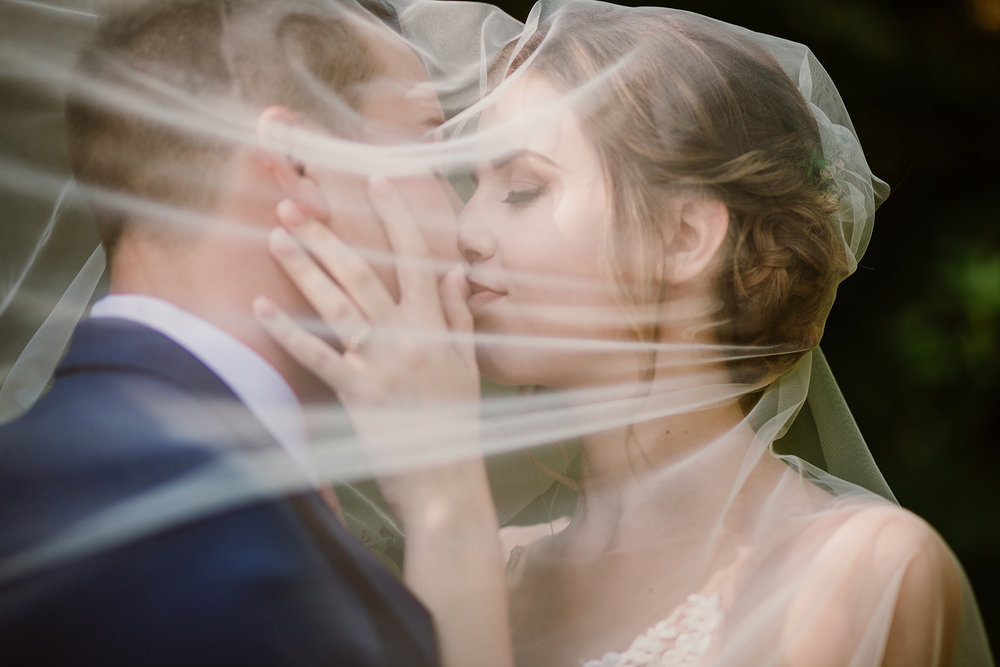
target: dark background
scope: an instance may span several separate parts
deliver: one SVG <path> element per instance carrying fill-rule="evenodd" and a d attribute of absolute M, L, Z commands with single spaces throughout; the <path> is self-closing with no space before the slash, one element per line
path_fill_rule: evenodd
<path fill-rule="evenodd" d="M 807 44 L 831 74 L 849 110 L 874 173 L 889 183 L 894 192 L 878 213 L 872 241 L 857 273 L 843 283 L 821 345 L 875 458 L 901 504 L 930 521 L 958 555 L 973 583 L 993 646 L 1000 646 L 1000 578 L 994 570 L 1000 559 L 1000 399 L 1000 129 L 1000 0 L 704 0 L 670 2 L 622 2 L 618 4 L 664 5 L 691 11 Z M 524 19 L 532 3 L 497 1 L 511 15 Z"/>

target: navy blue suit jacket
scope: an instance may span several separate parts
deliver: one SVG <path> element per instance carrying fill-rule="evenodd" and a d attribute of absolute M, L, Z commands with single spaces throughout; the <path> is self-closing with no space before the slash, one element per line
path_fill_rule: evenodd
<path fill-rule="evenodd" d="M 292 496 L 270 494 L 245 503 L 163 524 L 92 551 L 75 552 L 71 558 L 39 561 L 0 579 L 0 662 L 6 665 L 429 665 L 437 662 L 432 622 L 422 605 L 347 532 L 315 492 Z M 22 555 L 113 507 L 128 507 L 129 500 L 224 460 L 227 453 L 280 446 L 219 378 L 181 347 L 155 331 L 123 320 L 95 319 L 80 324 L 50 391 L 23 417 L 0 428 L 0 573 L 13 556 Z M 243 482 L 252 493 L 255 482 L 248 476 Z"/>

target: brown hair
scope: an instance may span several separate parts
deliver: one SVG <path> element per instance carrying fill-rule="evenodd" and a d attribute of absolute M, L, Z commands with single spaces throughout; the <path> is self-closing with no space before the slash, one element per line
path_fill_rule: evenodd
<path fill-rule="evenodd" d="M 351 107 L 357 102 L 350 94 L 351 86 L 372 76 L 378 70 L 364 43 L 349 23 L 350 15 L 363 16 L 361 8 L 353 3 L 321 3 L 308 0 L 269 2 L 262 0 L 181 0 L 130 4 L 108 16 L 80 55 L 66 102 L 65 119 L 70 162 L 77 181 L 85 185 L 100 238 L 110 257 L 129 218 L 130 203 L 112 202 L 117 196 L 136 203 L 203 211 L 216 202 L 218 181 L 236 145 L 223 139 L 219 131 L 237 130 L 240 118 L 271 105 L 284 105 L 326 130 L 342 134 L 351 132 L 347 115 L 331 107 L 329 92 L 334 90 Z M 366 4 L 366 11 L 390 25 L 395 19 L 389 6 L 377 1 Z M 193 118 L 212 124 L 208 132 L 182 125 Z"/>
<path fill-rule="evenodd" d="M 763 48 L 698 16 L 642 9 L 592 8 L 562 14 L 538 31 L 510 61 L 507 74 L 527 63 L 559 89 L 570 91 L 602 78 L 596 95 L 587 97 L 577 110 L 600 155 L 611 192 L 615 219 L 609 243 L 611 268 L 622 289 L 623 303 L 633 307 L 633 330 L 640 340 L 655 341 L 660 333 L 640 306 L 663 302 L 664 286 L 655 278 L 670 221 L 661 212 L 664 194 L 694 192 L 722 202 L 728 209 L 730 221 L 717 287 L 725 310 L 714 335 L 721 344 L 756 348 L 746 358 L 727 362 L 736 382 L 757 383 L 785 370 L 818 343 L 837 283 L 846 273 L 846 254 L 833 228 L 836 203 L 820 173 L 822 149 L 818 127 L 797 87 Z M 643 276 L 637 285 L 626 276 Z"/>

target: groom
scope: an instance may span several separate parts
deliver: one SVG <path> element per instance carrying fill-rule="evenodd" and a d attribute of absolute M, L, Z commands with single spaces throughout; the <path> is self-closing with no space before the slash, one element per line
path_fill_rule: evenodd
<path fill-rule="evenodd" d="M 390 18 L 384 7 L 311 2 L 177 0 L 144 4 L 108 18 L 80 59 L 65 110 L 73 174 L 88 193 L 109 262 L 112 294 L 94 305 L 91 318 L 80 324 L 48 394 L 20 419 L 0 428 L 0 650 L 4 664 L 430 665 L 438 662 L 432 622 L 426 609 L 344 529 L 320 494 L 310 466 L 301 406 L 333 399 L 327 390 L 272 342 L 251 316 L 250 303 L 264 293 L 292 314 L 315 316 L 265 248 L 278 202 L 291 198 L 321 214 L 345 241 L 376 252 L 388 250 L 387 240 L 367 201 L 362 180 L 312 159 L 287 129 L 373 142 L 419 140 L 443 118 L 416 55 L 382 22 Z M 431 178 L 411 196 L 411 207 L 429 221 L 428 246 L 444 256 L 454 255 L 454 209 L 449 192 Z M 294 489 L 289 493 L 270 487 L 239 464 L 266 459 Z M 395 289 L 392 267 L 382 266 L 382 280 Z M 208 504 L 214 492 L 231 493 L 222 503 Z"/>

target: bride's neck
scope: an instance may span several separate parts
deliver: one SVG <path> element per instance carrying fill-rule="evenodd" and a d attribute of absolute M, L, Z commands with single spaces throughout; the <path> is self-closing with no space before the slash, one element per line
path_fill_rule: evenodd
<path fill-rule="evenodd" d="M 566 537 L 575 541 L 574 550 L 595 553 L 645 541 L 658 542 L 666 536 L 684 535 L 696 540 L 696 531 L 713 529 L 740 482 L 754 435 L 736 398 L 724 396 L 733 388 L 727 372 L 719 370 L 702 374 L 696 387 L 683 387 L 667 382 L 668 390 L 655 383 L 649 396 L 635 400 L 636 413 L 653 417 L 583 437 L 580 442 L 580 498 Z M 681 403 L 690 407 L 672 410 L 669 405 Z"/>
<path fill-rule="evenodd" d="M 641 510 L 653 507 L 658 516 L 678 498 L 699 496 L 704 503 L 713 486 L 710 482 L 727 478 L 726 482 L 717 485 L 719 494 L 728 494 L 732 489 L 730 482 L 744 455 L 752 433 L 741 424 L 743 414 L 736 403 L 695 412 L 671 416 L 589 436 L 581 440 L 581 508 L 588 515 L 602 515 L 594 518 L 613 518 L 607 515 L 641 515 Z"/>

